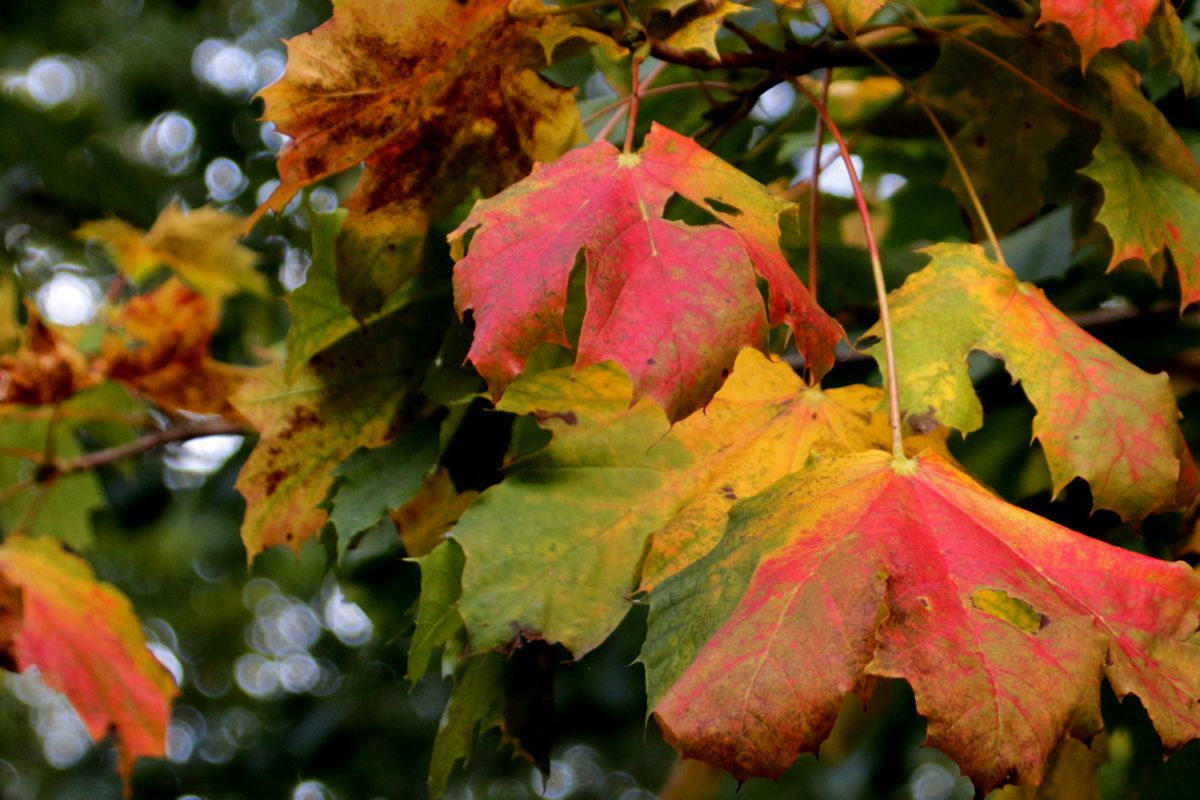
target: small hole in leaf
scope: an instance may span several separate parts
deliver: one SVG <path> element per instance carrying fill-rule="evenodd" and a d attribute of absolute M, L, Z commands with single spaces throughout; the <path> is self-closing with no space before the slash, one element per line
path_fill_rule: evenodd
<path fill-rule="evenodd" d="M 696 204 L 678 194 L 674 194 L 668 201 L 663 214 L 663 218 L 672 221 L 679 221 L 692 226 L 699 226 L 711 224 L 718 224 L 718 220 L 713 214 Z"/>
<path fill-rule="evenodd" d="M 733 216 L 739 216 L 743 213 L 741 209 L 711 197 L 707 197 L 703 199 L 712 209 L 718 213 Z"/>

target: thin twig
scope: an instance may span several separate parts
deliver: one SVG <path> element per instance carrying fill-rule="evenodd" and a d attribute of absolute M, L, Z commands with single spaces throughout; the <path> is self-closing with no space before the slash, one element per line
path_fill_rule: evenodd
<path fill-rule="evenodd" d="M 34 478 L 28 478 L 19 481 L 7 487 L 0 491 L 0 504 L 7 503 L 9 500 L 35 484 Z"/>
<path fill-rule="evenodd" d="M 0 457 L 14 458 L 18 459 L 40 461 L 42 457 L 42 452 L 23 448 L 7 446 L 0 446 Z"/>
<path fill-rule="evenodd" d="M 858 179 L 849 149 L 838 127 L 820 100 L 798 79 L 793 78 L 791 82 L 808 100 L 815 110 L 824 120 L 826 126 L 836 142 L 847 170 L 852 186 L 855 200 L 862 222 L 875 285 L 882 329 L 889 402 L 888 415 L 892 433 L 893 455 L 897 462 L 904 462 L 908 460 L 904 451 L 899 399 L 897 373 L 890 316 L 882 262 L 874 234 L 864 192 Z"/>
<path fill-rule="evenodd" d="M 631 98 L 627 96 L 621 99 L 620 107 L 597 133 L 593 140 L 599 141 L 607 139 L 611 133 L 628 112 Z M 659 63 L 640 83 L 639 93 L 645 93 L 669 66 L 665 63 Z"/>
<path fill-rule="evenodd" d="M 930 26 L 911 23 L 895 23 L 888 25 L 880 25 L 879 29 L 898 27 L 947 38 L 964 47 L 990 60 L 1053 102 L 1071 113 L 1091 122 L 1098 122 L 1097 118 L 1089 112 L 1075 105 L 995 53 L 954 31 L 944 30 Z M 863 55 L 878 64 L 878 55 L 872 51 L 863 50 Z"/>
<path fill-rule="evenodd" d="M 727 18 L 723 20 L 723 26 L 742 39 L 752 52 L 771 52 L 772 48 L 750 32 L 739 25 L 730 19 Z"/>
<path fill-rule="evenodd" d="M 722 53 L 717 57 L 700 50 L 690 50 L 667 44 L 659 40 L 651 40 L 651 55 L 663 61 L 700 70 L 754 68 L 793 75 L 806 74 L 815 70 L 830 67 L 863 66 L 868 62 L 857 47 L 822 43 L 803 47 L 779 50 Z M 933 42 L 917 41 L 900 44 L 885 44 L 873 49 L 882 57 L 893 63 L 927 58 L 936 54 L 937 48 Z"/>
<path fill-rule="evenodd" d="M 145 453 L 168 443 L 179 442 L 212 435 L 253 435 L 254 431 L 241 423 L 217 417 L 187 422 L 168 428 L 152 432 L 124 444 L 82 455 L 74 458 L 58 460 L 53 464 L 55 477 L 91 469 Z"/>
<path fill-rule="evenodd" d="M 973 208 L 984 230 L 985 235 L 993 250 L 995 259 L 1004 266 L 1008 266 L 996 234 L 972 180 L 958 151 L 934 112 L 917 90 L 904 80 L 882 60 L 876 60 L 877 65 L 898 82 L 923 111 L 946 148 L 954 166 L 966 190 Z M 868 50 L 867 54 L 874 57 Z"/>
<path fill-rule="evenodd" d="M 533 11 L 517 11 L 510 5 L 508 12 L 510 18 L 516 20 L 535 20 L 540 18 L 572 14 L 615 6 L 615 0 L 594 0 L 569 6 L 542 7 Z"/>
<path fill-rule="evenodd" d="M 595 141 L 600 141 L 607 140 L 609 136 L 615 128 L 624 117 L 628 109 L 628 97 L 622 105 L 610 118 L 598 132 L 594 138 Z"/>
<path fill-rule="evenodd" d="M 740 88 L 735 84 L 726 82 L 688 81 L 640 90 L 640 94 L 642 98 L 688 89 L 717 89 L 736 93 Z M 597 110 L 582 120 L 582 124 L 586 126 L 605 114 L 628 104 L 631 100 L 631 96 L 626 96 L 614 101 Z"/>
<path fill-rule="evenodd" d="M 822 148 L 824 136 L 824 120 L 818 113 L 815 125 L 815 144 L 813 153 L 810 192 L 809 227 L 810 233 L 808 275 L 808 287 L 815 303 L 818 297 L 819 228 L 820 214 L 820 192 L 819 183 L 822 170 Z M 825 71 L 822 81 L 821 103 L 827 106 L 833 71 L 830 69 Z"/>

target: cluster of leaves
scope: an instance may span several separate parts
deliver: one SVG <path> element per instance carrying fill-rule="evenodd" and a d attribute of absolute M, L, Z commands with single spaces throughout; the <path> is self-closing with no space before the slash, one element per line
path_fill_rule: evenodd
<path fill-rule="evenodd" d="M 1156 68 L 1187 97 L 1200 93 L 1200 60 L 1170 2 L 1043 2 L 1040 10 L 945 2 L 826 2 L 831 28 L 802 0 L 763 4 L 670 0 L 552 5 L 523 0 L 342 0 L 324 25 L 288 41 L 288 71 L 263 93 L 266 117 L 291 138 L 278 157 L 280 185 L 248 222 L 216 209 L 168 206 L 146 233 L 116 218 L 85 224 L 76 235 L 103 244 L 118 269 L 102 323 L 70 331 L 45 325 L 31 301 L 0 365 L 0 653 L 14 670 L 34 665 L 78 706 L 94 738 L 114 729 L 127 776 L 137 756 L 161 754 L 173 683 L 148 655 L 129 605 L 50 539 L 85 527 L 92 469 L 165 443 L 217 432 L 254 432 L 258 440 L 236 483 L 247 504 L 241 534 L 250 560 L 268 548 L 325 541 L 333 561 L 375 533 L 397 534 L 422 571 L 407 677 L 418 681 L 436 661 L 454 686 L 433 750 L 429 788 L 438 797 L 479 732 L 497 727 L 520 753 L 542 760 L 546 663 L 581 658 L 608 639 L 634 604 L 650 606 L 642 657 L 649 710 L 677 751 L 743 778 L 778 775 L 827 738 L 847 695 L 868 696 L 880 677 L 908 681 L 929 736 L 981 789 L 1042 782 L 1064 739 L 1101 731 L 1100 686 L 1140 699 L 1168 751 L 1200 736 L 1200 576 L 1189 566 L 1106 544 L 1006 502 L 969 476 L 948 444 L 984 424 L 967 357 L 978 350 L 1001 360 L 1036 410 L 1033 426 L 1055 493 L 1085 483 L 1094 506 L 1130 521 L 1193 509 L 1200 486 L 1169 375 L 1146 373 L 1092 335 L 1007 264 L 1000 236 L 1035 226 L 1061 206 L 1073 209 L 1077 249 L 1104 248 L 1107 268 L 1135 267 L 1177 291 L 1181 310 L 1200 298 L 1200 164 L 1142 84 Z M 820 196 L 772 184 L 791 120 L 756 130 L 747 117 L 764 93 L 785 84 L 807 96 L 849 160 L 843 130 L 884 151 L 898 141 L 871 134 L 881 118 L 906 117 L 950 156 L 943 184 L 962 206 L 964 227 L 919 250 L 923 265 L 886 297 L 879 248 L 884 204 L 852 180 L 866 247 L 823 307 L 793 267 L 799 242 L 819 258 L 827 289 L 838 255 L 822 251 Z M 285 297 L 291 321 L 285 342 L 253 368 L 216 362 L 209 353 L 224 297 L 270 292 L 240 236 L 310 186 L 361 164 L 364 169 L 342 211 L 312 215 L 313 258 L 304 283 Z M 628 93 L 602 112 L 630 117 L 623 149 L 608 143 L 609 124 L 587 140 L 571 79 L 602 75 Z M 669 68 L 704 78 L 658 89 L 723 91 L 733 96 L 692 117 L 653 103 L 657 75 Z M 846 348 L 847 329 L 880 365 L 885 385 L 820 386 Z M 469 477 L 452 455 L 471 445 L 479 423 L 501 431 L 504 451 Z M 104 423 L 110 446 L 81 452 L 74 430 Z M 873 328 L 855 297 L 873 281 L 884 313 Z M 851 74 L 848 99 L 807 74 Z M 103 654 L 111 674 L 85 670 L 79 644 Z M 0 296 L 17 316 L 16 287 L 0 282 Z"/>

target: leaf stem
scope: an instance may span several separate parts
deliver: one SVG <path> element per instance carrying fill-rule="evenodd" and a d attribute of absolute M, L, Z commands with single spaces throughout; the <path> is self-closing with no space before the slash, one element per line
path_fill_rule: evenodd
<path fill-rule="evenodd" d="M 819 182 L 822 169 L 822 154 L 824 134 L 824 118 L 818 113 L 815 125 L 815 144 L 813 152 L 810 190 L 808 287 L 815 303 L 818 298 L 820 196 Z M 827 106 L 833 70 L 826 69 L 822 81 L 821 103 Z"/>
<path fill-rule="evenodd" d="M 559 6 L 543 8 L 536 11 L 525 12 L 515 11 L 510 7 L 508 13 L 510 18 L 518 20 L 532 20 L 544 17 L 558 16 L 616 6 L 615 0 L 591 0 L 587 2 L 578 3 L 570 6 Z"/>
<path fill-rule="evenodd" d="M 1051 89 L 995 53 L 954 31 L 913 23 L 895 23 L 878 26 L 879 30 L 895 27 L 905 28 L 914 31 L 944 37 L 988 59 L 1067 111 L 1088 121 L 1097 122 L 1095 115 L 1075 105 L 1057 94 Z M 878 55 L 859 49 L 875 63 L 879 63 Z"/>
<path fill-rule="evenodd" d="M 726 82 L 688 81 L 663 86 L 641 89 L 640 94 L 642 98 L 677 91 L 691 89 L 718 89 L 736 93 L 739 89 L 738 85 Z M 582 124 L 586 126 L 607 113 L 630 103 L 631 97 L 626 96 L 614 101 L 597 110 L 582 120 Z M 643 87 L 648 82 L 643 81 Z"/>
<path fill-rule="evenodd" d="M 612 132 L 628 111 L 631 97 L 627 96 L 612 105 L 615 107 L 620 106 L 610 119 L 594 137 L 597 141 L 607 139 Z M 640 82 L 640 93 L 645 94 L 657 78 L 670 66 L 665 63 L 660 63 Z"/>
<path fill-rule="evenodd" d="M 919 92 L 886 64 L 868 51 L 864 51 L 870 57 L 875 60 L 878 66 L 899 83 L 923 112 L 928 119 L 946 148 L 953 164 L 962 181 L 974 210 L 983 228 L 986 238 L 991 246 L 996 260 L 1004 266 L 1008 266 L 996 234 L 971 178 L 955 146 L 932 109 Z"/>
<path fill-rule="evenodd" d="M 639 70 L 643 60 L 635 54 L 631 59 L 632 78 L 628 109 L 628 117 L 623 152 L 629 155 L 633 150 L 633 143 L 638 112 L 641 81 L 639 77 Z"/>
<path fill-rule="evenodd" d="M 755 68 L 792 75 L 805 74 L 821 68 L 848 66 L 863 66 L 866 60 L 854 45 L 818 44 L 795 48 L 760 51 L 722 53 L 717 58 L 701 50 L 689 50 L 651 38 L 651 55 L 663 61 L 702 70 Z M 885 43 L 877 48 L 878 52 L 887 54 L 889 60 L 900 61 L 927 58 L 937 51 L 932 42 L 918 41 L 895 45 Z"/>
<path fill-rule="evenodd" d="M 849 149 L 838 127 L 821 101 L 798 78 L 791 78 L 791 84 L 804 95 L 824 122 L 838 147 L 852 185 L 855 201 L 862 221 L 879 307 L 885 357 L 886 380 L 888 388 L 888 416 L 892 433 L 893 455 L 897 461 L 908 461 L 904 451 L 896 365 L 893 342 L 893 336 L 881 257 L 874 234 L 864 192 L 858 179 Z"/>

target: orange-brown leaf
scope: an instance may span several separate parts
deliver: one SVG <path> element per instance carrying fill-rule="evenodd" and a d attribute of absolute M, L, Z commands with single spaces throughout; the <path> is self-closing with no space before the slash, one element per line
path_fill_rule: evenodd
<path fill-rule="evenodd" d="M 84 358 L 71 344 L 60 337 L 43 322 L 34 305 L 27 303 L 28 322 L 23 332 L 21 345 L 15 354 L 0 357 L 0 403 L 31 405 L 42 405 L 60 402 L 96 382 Z"/>
<path fill-rule="evenodd" d="M 303 186 L 365 162 L 367 168 L 347 206 L 360 214 L 383 209 L 391 217 L 420 212 L 444 213 L 475 185 L 488 195 L 526 174 L 534 161 L 553 159 L 580 139 L 579 121 L 573 91 L 554 86 L 533 71 L 546 63 L 532 36 L 539 23 L 510 17 L 508 0 L 344 0 L 335 5 L 332 18 L 313 31 L 288 40 L 288 66 L 282 78 L 264 90 L 265 117 L 291 138 L 278 159 L 281 184 L 259 211 L 282 209 Z"/>
<path fill-rule="evenodd" d="M 180 280 L 173 278 L 153 291 L 132 299 L 123 307 L 114 320 L 118 333 L 111 334 L 102 341 L 102 354 L 96 365 L 103 374 L 124 383 L 167 409 L 238 416 L 229 401 L 247 375 L 247 369 L 216 362 L 209 357 L 209 343 L 219 321 L 219 307 L 215 301 L 190 288 Z"/>
<path fill-rule="evenodd" d="M 449 530 L 478 495 L 477 491 L 458 492 L 446 468 L 442 467 L 425 477 L 415 497 L 397 509 L 390 511 L 389 515 L 399 534 L 409 556 L 416 557 L 426 555 L 441 542 L 444 534 Z"/>

